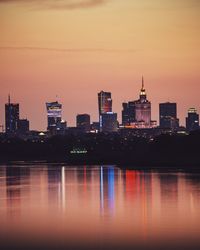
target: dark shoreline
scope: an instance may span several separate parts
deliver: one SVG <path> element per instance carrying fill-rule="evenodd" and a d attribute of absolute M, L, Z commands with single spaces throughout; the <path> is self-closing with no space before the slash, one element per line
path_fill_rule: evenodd
<path fill-rule="evenodd" d="M 37 160 L 13 160 L 11 161 L 0 161 L 0 167 L 5 166 L 11 167 L 15 166 L 36 167 L 40 166 L 55 167 L 55 168 L 64 166 L 67 167 L 80 167 L 85 166 L 89 167 L 96 166 L 114 166 L 119 168 L 122 169 L 139 170 L 152 171 L 156 170 L 161 171 L 168 171 L 173 172 L 171 171 L 188 172 L 199 172 L 200 174 L 200 163 L 182 163 L 174 162 L 162 163 L 158 162 L 152 163 L 147 163 L 143 162 L 137 163 L 127 163 L 119 162 L 121 163 L 97 162 L 99 161 L 93 162 L 79 162 L 73 161 L 75 162 L 59 161 Z"/>
<path fill-rule="evenodd" d="M 183 169 L 188 171 L 199 170 L 200 172 L 200 130 L 194 132 L 187 136 L 177 135 L 170 135 L 166 134 L 150 139 L 135 135 L 125 136 L 118 134 L 88 134 L 72 136 L 54 136 L 43 141 L 27 140 L 23 140 L 19 138 L 9 138 L 0 140 L 0 165 L 26 164 L 31 165 L 41 164 L 50 165 L 63 165 L 67 166 L 92 165 L 115 165 L 125 169 L 144 169 L 148 170 L 155 169 Z"/>

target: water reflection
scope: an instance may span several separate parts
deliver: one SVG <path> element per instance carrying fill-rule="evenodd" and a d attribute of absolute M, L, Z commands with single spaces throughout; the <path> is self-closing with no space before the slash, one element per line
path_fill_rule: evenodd
<path fill-rule="evenodd" d="M 6 193 L 7 199 L 6 197 L 7 205 L 7 212 L 8 217 L 13 218 L 17 218 L 15 217 L 20 216 L 21 208 L 20 210 L 21 202 L 21 194 L 20 185 L 21 177 L 20 179 L 21 173 L 20 175 L 21 169 L 17 168 L 15 169 L 11 169 L 7 168 L 6 171 L 6 187 L 7 185 Z"/>
<path fill-rule="evenodd" d="M 149 172 L 129 170 L 122 170 L 113 166 L 73 167 L 38 166 L 25 166 L 21 167 L 13 166 L 4 166 L 0 168 L 0 216 L 1 220 L 0 229 L 0 234 L 7 228 L 13 232 L 25 231 L 29 230 L 29 233 L 37 235 L 38 228 L 42 234 L 49 235 L 52 228 L 56 229 L 52 237 L 62 236 L 66 238 L 66 234 L 71 236 L 82 237 L 85 239 L 93 237 L 99 238 L 103 233 L 110 236 L 114 240 L 126 241 L 145 240 L 147 241 L 151 239 L 161 240 L 164 238 L 198 238 L 200 231 L 200 175 L 197 173 L 193 174 L 181 173 L 169 173 Z M 26 222 L 26 229 L 23 228 L 23 222 Z"/>

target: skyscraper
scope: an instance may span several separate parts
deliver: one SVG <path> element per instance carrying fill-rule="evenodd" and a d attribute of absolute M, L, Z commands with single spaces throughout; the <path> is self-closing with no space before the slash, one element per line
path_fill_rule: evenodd
<path fill-rule="evenodd" d="M 19 104 L 17 103 L 11 103 L 10 100 L 10 94 L 8 98 L 8 103 L 5 104 L 5 121 L 6 133 L 9 134 L 15 134 L 17 132 L 19 117 Z"/>
<path fill-rule="evenodd" d="M 135 101 L 135 120 L 138 124 L 139 123 L 143 124 L 144 127 L 150 127 L 151 125 L 151 102 L 148 101 L 147 98 L 146 92 L 144 86 L 144 80 L 142 76 L 142 86 L 139 98 L 139 100 Z"/>
<path fill-rule="evenodd" d="M 127 103 L 123 103 L 122 118 L 122 125 L 125 126 L 129 126 L 133 128 L 152 128 L 157 126 L 157 122 L 155 121 L 151 121 L 151 102 L 148 101 L 147 98 L 146 92 L 144 86 L 144 80 L 142 76 L 142 86 L 139 98 L 138 100 L 129 102 Z"/>
<path fill-rule="evenodd" d="M 89 132 L 90 130 L 90 115 L 86 114 L 78 114 L 76 118 L 77 129 L 78 128 L 79 128 L 84 132 Z"/>
<path fill-rule="evenodd" d="M 122 115 L 122 125 L 127 126 L 134 122 L 135 122 L 135 102 L 133 101 L 131 102 L 123 103 L 122 106 L 123 106 Z"/>
<path fill-rule="evenodd" d="M 47 113 L 47 119 L 48 123 L 47 130 L 51 132 L 53 134 L 57 134 L 61 130 L 63 126 L 62 125 L 62 104 L 61 104 L 56 101 L 57 102 L 54 102 L 46 103 Z"/>
<path fill-rule="evenodd" d="M 113 132 L 114 129 L 115 131 L 115 122 L 116 114 L 112 112 L 112 102 L 111 93 L 109 92 L 100 91 L 102 92 L 98 93 L 98 99 L 99 117 L 99 121 L 100 131 L 103 132 Z"/>
<path fill-rule="evenodd" d="M 196 110 L 195 108 L 190 108 L 188 111 L 188 117 L 186 117 L 186 128 L 188 132 L 192 131 L 200 129 L 199 128 L 199 115 Z"/>
<path fill-rule="evenodd" d="M 100 131 L 103 132 L 117 132 L 118 125 L 117 118 L 117 113 L 109 112 L 111 113 L 107 112 L 109 113 L 105 113 L 100 116 Z"/>
<path fill-rule="evenodd" d="M 163 128 L 169 128 L 173 130 L 174 130 L 178 129 L 179 125 L 179 119 L 177 117 L 177 104 L 175 103 L 165 102 L 167 103 L 162 103 L 159 105 L 159 109 L 160 127 Z"/>
<path fill-rule="evenodd" d="M 18 122 L 18 131 L 17 129 L 18 134 L 23 135 L 27 133 L 28 131 L 29 133 L 29 121 L 26 119 L 19 119 Z"/>
<path fill-rule="evenodd" d="M 112 112 L 112 102 L 111 93 L 109 92 L 100 91 L 102 92 L 98 93 L 98 101 L 99 113 L 99 117 L 102 114 L 109 112 Z"/>

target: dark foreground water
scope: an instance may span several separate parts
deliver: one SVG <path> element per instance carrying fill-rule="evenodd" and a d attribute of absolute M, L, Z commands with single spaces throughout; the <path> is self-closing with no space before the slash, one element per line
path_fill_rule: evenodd
<path fill-rule="evenodd" d="M 69 167 L 41 166 L 0 166 L 0 249 L 14 249 L 18 247 L 26 249 L 37 248 L 45 249 L 50 248 L 83 248 L 100 249 L 113 247 L 123 249 L 128 248 L 161 249 L 161 246 L 170 249 L 197 249 L 200 245 L 200 173 L 170 172 L 150 172 L 130 170 L 124 170 L 111 166 L 95 166 Z"/>

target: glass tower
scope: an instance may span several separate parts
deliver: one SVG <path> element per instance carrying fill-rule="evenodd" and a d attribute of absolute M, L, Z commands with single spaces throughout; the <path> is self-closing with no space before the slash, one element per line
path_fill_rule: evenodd
<path fill-rule="evenodd" d="M 11 134 L 16 133 L 18 128 L 19 114 L 19 104 L 17 103 L 11 103 L 10 100 L 10 94 L 8 98 L 8 103 L 5 104 L 5 122 L 6 132 L 7 134 Z"/>
<path fill-rule="evenodd" d="M 98 93 L 98 103 L 99 111 L 99 115 L 101 115 L 108 112 L 112 112 L 112 102 L 111 93 L 109 92 L 100 91 L 102 92 Z"/>
<path fill-rule="evenodd" d="M 61 123 L 62 121 L 62 104 L 61 104 L 56 101 L 57 102 L 54 102 L 46 103 L 47 115 L 47 121 L 48 123 L 47 130 L 51 132 L 55 132 L 60 130 L 62 125 Z"/>

